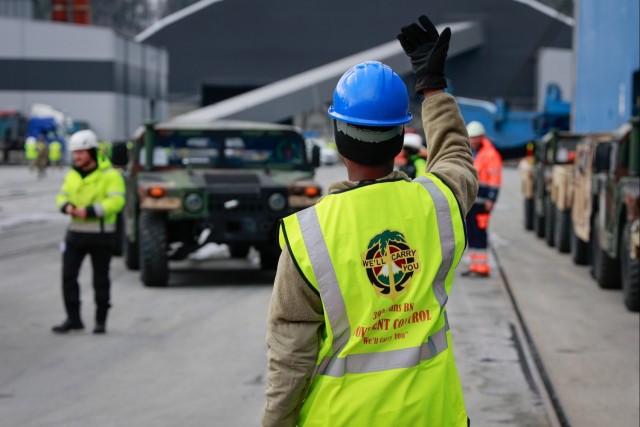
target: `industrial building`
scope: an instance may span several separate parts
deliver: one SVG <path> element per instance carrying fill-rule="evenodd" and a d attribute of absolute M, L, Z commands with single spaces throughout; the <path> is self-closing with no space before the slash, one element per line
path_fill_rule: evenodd
<path fill-rule="evenodd" d="M 72 19 L 68 22 L 35 20 L 31 19 L 31 1 L 13 1 L 0 8 L 0 71 L 0 110 L 15 110 L 28 117 L 34 104 L 46 104 L 62 111 L 74 120 L 85 122 L 104 140 L 127 139 L 143 121 L 152 117 L 162 120 L 167 117 L 168 54 L 165 49 L 133 41 L 118 34 L 112 29 L 94 26 Z"/>

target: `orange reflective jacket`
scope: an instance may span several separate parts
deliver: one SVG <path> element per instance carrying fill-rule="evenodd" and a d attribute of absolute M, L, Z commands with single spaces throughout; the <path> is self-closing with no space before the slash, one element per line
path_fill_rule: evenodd
<path fill-rule="evenodd" d="M 483 137 L 481 146 L 475 157 L 474 164 L 478 172 L 479 178 L 479 188 L 476 202 L 484 204 L 488 200 L 495 202 L 502 182 L 502 157 L 492 144 L 487 138 Z"/>

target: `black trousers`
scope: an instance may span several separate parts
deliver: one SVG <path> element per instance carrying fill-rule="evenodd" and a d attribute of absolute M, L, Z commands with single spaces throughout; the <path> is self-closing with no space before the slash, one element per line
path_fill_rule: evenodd
<path fill-rule="evenodd" d="M 79 309 L 80 299 L 80 287 L 78 281 L 78 277 L 82 263 L 86 255 L 90 256 L 93 269 L 93 283 L 95 303 L 98 309 L 107 310 L 110 306 L 110 279 L 109 275 L 110 263 L 114 247 L 114 233 L 81 233 L 68 231 L 65 240 L 66 247 L 63 253 L 63 266 L 62 279 L 63 297 L 67 311 L 74 311 Z M 67 313 L 72 317 L 78 313 Z"/>

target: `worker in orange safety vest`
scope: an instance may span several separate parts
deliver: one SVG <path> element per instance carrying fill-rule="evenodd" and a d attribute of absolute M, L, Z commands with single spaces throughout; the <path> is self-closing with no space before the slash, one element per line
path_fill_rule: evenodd
<path fill-rule="evenodd" d="M 466 276 L 488 277 L 490 273 L 490 266 L 488 256 L 488 244 L 487 231 L 491 212 L 497 199 L 502 180 L 502 158 L 491 142 L 485 135 L 486 131 L 483 125 L 477 121 L 472 121 L 466 126 L 474 159 L 474 164 L 479 174 L 479 187 L 477 197 L 471 209 L 466 217 L 466 221 L 468 237 L 468 252 L 469 268 L 461 274 Z"/>

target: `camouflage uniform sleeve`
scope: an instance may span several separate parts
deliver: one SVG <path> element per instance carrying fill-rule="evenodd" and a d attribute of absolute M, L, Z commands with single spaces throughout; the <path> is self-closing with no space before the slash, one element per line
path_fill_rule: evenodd
<path fill-rule="evenodd" d="M 422 118 L 427 144 L 428 156 L 426 170 L 439 176 L 453 192 L 464 214 L 468 213 L 476 197 L 478 188 L 478 174 L 473 165 L 473 160 L 465 125 L 454 97 L 446 93 L 426 97 L 422 105 Z"/>
<path fill-rule="evenodd" d="M 324 321 L 322 305 L 319 295 L 315 293 L 300 275 L 286 247 L 280 257 L 269 308 L 267 327 L 267 356 L 268 360 L 265 396 L 266 400 L 262 415 L 262 427 L 276 426 L 280 427 L 295 426 L 300 407 L 311 379 L 320 344 L 320 331 Z"/>

